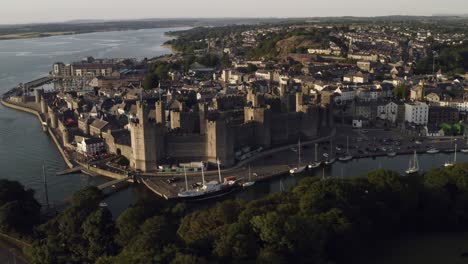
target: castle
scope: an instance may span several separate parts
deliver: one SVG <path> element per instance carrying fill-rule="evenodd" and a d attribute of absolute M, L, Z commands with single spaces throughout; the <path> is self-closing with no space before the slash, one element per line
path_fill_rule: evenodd
<path fill-rule="evenodd" d="M 244 148 L 256 149 L 260 147 L 264 149 L 296 142 L 300 138 L 304 140 L 309 140 L 318 136 L 318 132 L 321 127 L 330 127 L 333 123 L 330 105 L 322 106 L 310 101 L 306 102 L 306 97 L 302 93 L 290 94 L 280 97 L 255 93 L 249 90 L 247 96 L 231 96 L 217 97 L 213 99 L 213 107 L 209 112 L 207 103 L 199 103 L 190 109 L 186 108 L 182 102 L 174 101 L 167 109 L 167 116 L 165 103 L 160 99 L 154 104 L 139 101 L 135 104 L 137 109 L 136 117 L 130 123 L 131 145 L 132 154 L 129 158 L 130 164 L 134 169 L 146 172 L 157 170 L 159 165 L 164 164 L 163 160 L 170 158 L 180 162 L 197 161 L 204 161 L 215 164 L 218 158 L 223 166 L 228 167 L 234 165 L 238 157 L 237 153 Z M 244 101 L 244 108 L 238 108 L 232 105 L 236 100 Z"/>

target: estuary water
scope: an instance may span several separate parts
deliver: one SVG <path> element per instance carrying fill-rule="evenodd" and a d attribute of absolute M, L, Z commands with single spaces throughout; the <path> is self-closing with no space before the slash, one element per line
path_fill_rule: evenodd
<path fill-rule="evenodd" d="M 4 93 L 21 82 L 27 82 L 36 78 L 46 76 L 51 69 L 53 63 L 61 61 L 67 63 L 91 56 L 98 58 L 149 58 L 165 54 L 171 53 L 170 49 L 162 46 L 164 42 L 171 39 L 163 34 L 168 31 L 178 30 L 173 28 L 161 28 L 129 31 L 107 32 L 18 40 L 6 40 L 0 41 L 0 93 Z M 67 168 L 50 137 L 43 133 L 36 117 L 29 114 L 10 109 L 0 106 L 0 177 L 19 181 L 26 186 L 35 190 L 37 199 L 42 203 L 46 200 L 41 166 L 45 165 L 47 177 L 49 200 L 51 204 L 59 204 L 67 198 L 74 192 L 88 185 L 97 185 L 109 180 L 101 177 L 90 177 L 80 174 L 61 176 L 55 176 L 56 172 Z M 109 198 L 107 202 L 111 210 L 116 214 L 123 210 L 140 191 L 130 188 Z"/>

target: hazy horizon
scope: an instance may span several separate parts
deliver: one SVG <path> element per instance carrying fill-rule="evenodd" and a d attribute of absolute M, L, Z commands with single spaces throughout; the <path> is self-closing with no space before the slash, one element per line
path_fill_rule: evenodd
<path fill-rule="evenodd" d="M 208 18 L 273 18 L 340 17 L 344 16 L 367 17 L 400 15 L 407 16 L 458 15 L 468 14 L 468 3 L 464 0 L 428 1 L 420 0 L 408 1 L 398 0 L 382 2 L 366 0 L 323 2 L 318 2 L 307 0 L 292 0 L 287 2 L 274 0 L 262 0 L 252 1 L 246 0 L 228 1 L 200 0 L 196 1 L 186 0 L 157 3 L 160 1 L 142 0 L 125 1 L 117 0 L 83 0 L 70 7 L 70 3 L 62 0 L 44 0 L 31 2 L 31 0 L 17 0 L 13 2 L 5 3 L 0 11 L 0 24 L 56 23 L 67 22 L 75 20 L 124 20 L 147 19 Z"/>

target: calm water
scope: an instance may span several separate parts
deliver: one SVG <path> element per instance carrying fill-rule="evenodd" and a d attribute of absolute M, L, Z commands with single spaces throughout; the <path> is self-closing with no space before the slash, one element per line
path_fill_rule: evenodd
<path fill-rule="evenodd" d="M 280 177 L 268 182 L 257 183 L 254 187 L 236 195 L 236 197 L 249 200 L 261 197 L 268 193 L 281 191 L 281 184 L 285 190 L 293 188 L 299 181 L 305 177 L 314 176 L 322 177 L 323 174 L 326 177 L 351 177 L 360 176 L 372 170 L 381 169 L 393 170 L 403 175 L 407 169 L 409 164 L 409 159 L 413 157 L 412 155 L 403 155 L 395 157 L 386 157 L 358 159 L 352 160 L 348 162 L 335 162 L 332 167 L 318 168 L 306 173 L 305 175 L 295 176 L 287 175 Z M 418 155 L 419 164 L 422 171 L 426 171 L 433 168 L 442 166 L 446 161 L 453 160 L 453 154 L 439 153 L 437 154 L 426 154 Z M 468 154 L 457 153 L 457 162 L 468 162 Z"/>
<path fill-rule="evenodd" d="M 10 40 L 0 41 L 0 94 L 22 82 L 26 82 L 46 75 L 51 69 L 51 65 L 56 61 L 71 62 L 90 56 L 98 58 L 108 57 L 117 58 L 126 58 L 131 57 L 143 59 L 170 53 L 170 49 L 160 46 L 170 38 L 164 36 L 164 32 L 175 29 L 154 29 L 130 31 L 97 33 L 22 40 Z M 0 177 L 19 181 L 28 187 L 36 190 L 36 196 L 42 203 L 44 199 L 42 168 L 43 164 L 47 167 L 49 199 L 53 203 L 59 203 L 76 191 L 88 185 L 97 185 L 108 180 L 100 177 L 91 177 L 81 174 L 62 176 L 55 176 L 56 172 L 67 168 L 51 139 L 42 131 L 35 116 L 5 108 L 0 105 Z M 140 190 L 130 188 L 117 194 L 107 201 L 113 212 L 117 213 L 126 207 L 130 201 L 140 194 Z"/>

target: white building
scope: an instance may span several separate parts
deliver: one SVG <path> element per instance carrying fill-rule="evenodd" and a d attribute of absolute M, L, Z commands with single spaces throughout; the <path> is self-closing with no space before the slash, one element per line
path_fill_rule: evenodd
<path fill-rule="evenodd" d="M 429 107 L 426 103 L 418 102 L 414 102 L 416 103 L 405 103 L 405 121 L 416 124 L 421 125 L 425 125 L 428 123 Z"/>
<path fill-rule="evenodd" d="M 76 150 L 80 153 L 88 157 L 96 156 L 96 155 L 104 153 L 106 149 L 104 143 L 105 142 L 101 139 L 95 138 L 86 138 L 77 136 L 75 139 L 77 144 L 77 146 Z"/>
<path fill-rule="evenodd" d="M 380 118 L 384 120 L 387 120 L 393 123 L 395 123 L 397 119 L 398 113 L 398 106 L 396 103 L 392 102 L 389 103 L 384 105 L 379 105 L 378 108 L 378 113 Z"/>

